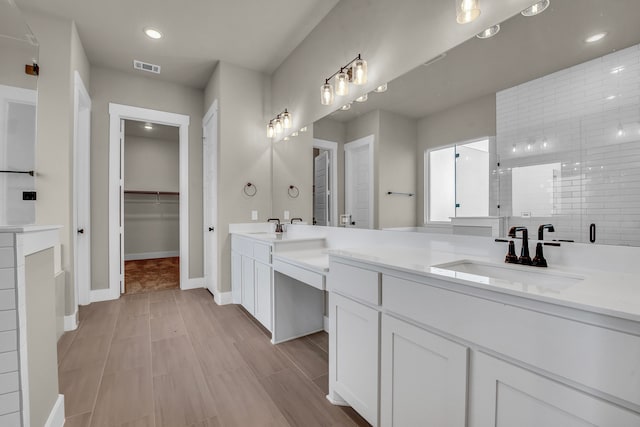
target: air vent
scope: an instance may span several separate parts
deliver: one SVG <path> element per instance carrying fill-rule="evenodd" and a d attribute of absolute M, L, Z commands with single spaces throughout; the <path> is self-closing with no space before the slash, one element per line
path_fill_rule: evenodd
<path fill-rule="evenodd" d="M 134 65 L 134 69 L 150 72 L 157 74 L 160 74 L 161 67 L 158 65 L 142 62 L 143 61 L 133 60 Z"/>

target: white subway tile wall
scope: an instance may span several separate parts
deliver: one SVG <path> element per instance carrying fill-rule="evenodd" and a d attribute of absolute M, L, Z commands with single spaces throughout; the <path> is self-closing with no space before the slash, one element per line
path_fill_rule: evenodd
<path fill-rule="evenodd" d="M 497 133 L 497 149 L 500 165 L 496 171 L 499 181 L 499 214 L 508 217 L 507 226 L 520 225 L 535 229 L 541 223 L 552 222 L 557 231 L 548 238 L 571 239 L 584 242 L 589 240 L 589 225 L 594 222 L 597 227 L 596 243 L 640 246 L 640 44 L 625 49 L 496 93 Z M 554 183 L 553 212 L 551 217 L 524 217 L 522 212 L 512 212 L 512 167 L 561 162 L 561 169 Z"/>
<path fill-rule="evenodd" d="M 18 354 L 18 349 L 16 299 L 16 267 L 14 239 L 15 235 L 3 232 L 0 236 L 0 426 L 7 426 L 20 425 L 20 400 L 19 396 L 20 388 Z"/>

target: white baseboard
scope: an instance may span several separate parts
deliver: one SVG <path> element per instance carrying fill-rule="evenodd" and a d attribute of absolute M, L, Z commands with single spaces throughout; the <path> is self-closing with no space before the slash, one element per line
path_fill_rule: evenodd
<path fill-rule="evenodd" d="M 76 329 L 77 329 L 78 325 L 77 316 L 78 318 L 78 313 L 77 308 L 76 310 L 72 315 L 64 316 L 64 331 L 72 331 Z"/>
<path fill-rule="evenodd" d="M 124 259 L 125 261 L 136 260 L 152 259 L 159 258 L 178 257 L 180 255 L 179 251 L 162 251 L 158 252 L 137 253 L 131 254 L 125 254 Z"/>
<path fill-rule="evenodd" d="M 329 327 L 330 321 L 328 316 L 324 316 L 323 321 L 324 319 L 324 324 L 323 324 L 325 333 L 326 332 L 329 333 Z"/>
<path fill-rule="evenodd" d="M 97 290 L 90 290 L 90 303 L 96 302 L 112 300 L 118 299 L 120 297 L 119 293 L 114 293 L 109 289 L 101 289 Z"/>
<path fill-rule="evenodd" d="M 220 305 L 225 305 L 233 303 L 232 292 L 216 292 L 214 295 L 214 299 L 217 304 Z"/>
<path fill-rule="evenodd" d="M 60 393 L 54 405 L 44 426 L 45 427 L 63 427 L 65 423 L 64 404 L 64 396 Z"/>
<path fill-rule="evenodd" d="M 190 278 L 186 284 L 181 283 L 180 285 L 180 289 L 183 290 L 187 290 L 201 288 L 205 287 L 205 281 L 204 277 L 200 277 L 202 278 Z"/>
<path fill-rule="evenodd" d="M 338 406 L 350 406 L 347 402 L 340 398 L 332 398 L 329 394 L 327 395 L 326 396 L 327 400 L 332 404 Z"/>

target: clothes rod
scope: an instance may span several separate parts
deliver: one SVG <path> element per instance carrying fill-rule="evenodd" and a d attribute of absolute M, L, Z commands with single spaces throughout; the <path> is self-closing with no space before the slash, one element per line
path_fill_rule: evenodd
<path fill-rule="evenodd" d="M 181 193 L 177 192 L 156 191 L 146 191 L 128 190 L 124 190 L 125 195 L 126 194 L 139 194 L 154 195 L 158 196 L 159 195 L 178 195 Z"/>
<path fill-rule="evenodd" d="M 29 171 L 18 171 L 4 170 L 0 170 L 0 173 L 10 173 L 23 174 L 27 174 L 31 176 L 34 176 L 34 172 L 33 170 Z"/>
<path fill-rule="evenodd" d="M 387 194 L 390 195 L 405 195 L 409 197 L 413 197 L 414 195 L 414 193 L 410 193 L 398 192 L 388 191 Z"/>

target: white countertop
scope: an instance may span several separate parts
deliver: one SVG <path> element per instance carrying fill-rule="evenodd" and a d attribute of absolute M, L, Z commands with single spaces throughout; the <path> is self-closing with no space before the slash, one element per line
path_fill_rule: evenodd
<path fill-rule="evenodd" d="M 0 225 L 0 233 L 27 233 L 45 231 L 60 229 L 63 227 L 60 225 L 32 225 Z"/>
<path fill-rule="evenodd" d="M 569 286 L 553 287 L 544 287 L 527 285 L 504 280 L 475 280 L 466 274 L 436 274 L 433 266 L 461 260 L 469 260 L 498 265 L 502 264 L 501 259 L 490 259 L 486 257 L 469 256 L 423 249 L 400 247 L 369 247 L 352 249 L 332 249 L 327 251 L 329 255 L 336 257 L 389 268 L 436 279 L 541 301 L 640 322 L 640 282 L 637 275 L 584 269 L 561 269 L 550 267 L 545 269 L 526 266 L 516 266 L 526 274 L 527 270 L 534 272 L 541 271 L 565 275 L 575 275 L 584 279 Z"/>
<path fill-rule="evenodd" d="M 272 260 L 279 260 L 303 268 L 317 272 L 324 275 L 329 271 L 329 258 L 328 249 L 324 248 L 317 249 L 313 249 L 297 251 L 283 251 L 272 254 Z"/>
<path fill-rule="evenodd" d="M 294 242 L 316 241 L 320 241 L 325 240 L 324 237 L 312 236 L 307 236 L 303 235 L 286 233 L 286 232 L 281 233 L 259 232 L 234 232 L 230 234 L 232 234 L 241 236 L 265 242 L 265 243 Z"/>

